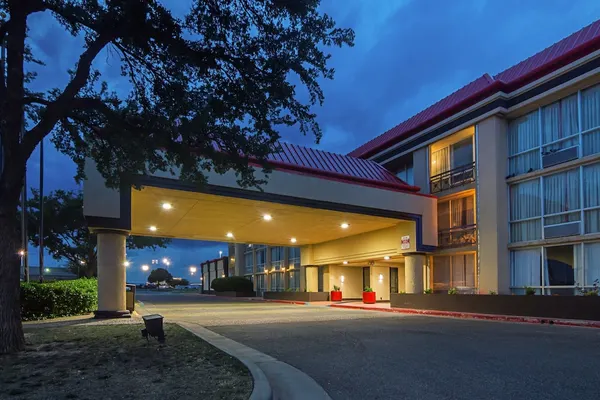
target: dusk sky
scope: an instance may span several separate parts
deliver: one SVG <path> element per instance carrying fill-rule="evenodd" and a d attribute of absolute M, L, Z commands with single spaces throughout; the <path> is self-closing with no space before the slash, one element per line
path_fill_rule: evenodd
<path fill-rule="evenodd" d="M 315 110 L 324 133 L 321 143 L 317 145 L 312 137 L 304 137 L 293 129 L 282 132 L 285 140 L 334 152 L 345 153 L 394 126 L 485 73 L 493 75 L 528 57 L 600 18 L 600 2 L 596 0 L 546 0 L 542 1 L 492 0 L 323 0 L 322 9 L 333 17 L 340 26 L 354 29 L 356 36 L 354 48 L 332 49 L 331 65 L 336 69 L 335 80 L 322 82 L 325 98 L 324 106 Z M 68 77 L 67 70 L 73 68 L 82 48 L 82 40 L 69 36 L 48 14 L 32 16 L 30 40 L 35 55 L 46 63 L 32 88 L 42 90 L 52 87 L 64 87 Z M 168 257 L 173 261 L 172 275 L 189 277 L 188 267 L 218 256 L 219 250 L 227 251 L 226 244 L 212 242 L 176 241 L 168 248 L 154 253 L 150 250 L 127 252 L 132 265 L 128 271 L 127 281 L 142 282 L 147 274 L 141 274 L 140 265 L 154 258 Z M 45 148 L 45 192 L 60 189 L 78 190 L 78 186 L 73 179 L 76 168 L 69 158 L 57 152 L 47 138 Z M 103 52 L 94 65 L 102 71 L 110 89 L 120 92 L 127 89 L 120 75 L 117 58 Z M 28 187 L 39 186 L 39 155 L 36 151 L 28 163 Z M 37 249 L 30 248 L 30 265 L 37 265 Z M 179 15 L 187 2 L 171 0 Z M 57 266 L 62 263 L 47 257 L 47 266 Z"/>

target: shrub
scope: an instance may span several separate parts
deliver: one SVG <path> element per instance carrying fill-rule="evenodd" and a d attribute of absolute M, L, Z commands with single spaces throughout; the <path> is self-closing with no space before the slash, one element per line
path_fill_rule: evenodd
<path fill-rule="evenodd" d="M 525 294 L 528 295 L 534 295 L 536 294 L 536 290 L 533 288 L 529 287 L 525 287 Z"/>
<path fill-rule="evenodd" d="M 59 281 L 43 283 L 21 283 L 20 297 L 21 303 L 21 318 L 24 320 L 36 320 L 84 314 L 94 311 L 97 307 L 97 283 L 96 279 L 83 279 L 64 281 Z"/>
<path fill-rule="evenodd" d="M 229 277 L 219 278 L 214 279 L 211 284 L 211 288 L 217 292 L 225 292 L 229 291 L 238 292 L 253 292 L 253 283 L 248 279 L 244 277 L 238 276 Z"/>
<path fill-rule="evenodd" d="M 457 288 L 453 288 L 455 287 L 448 289 L 448 294 L 453 295 L 459 294 L 458 293 L 458 292 Z"/>
<path fill-rule="evenodd" d="M 433 289 L 429 288 L 424 290 L 424 294 L 433 294 Z"/>
<path fill-rule="evenodd" d="M 489 295 L 497 295 L 497 292 L 493 290 L 490 290 L 489 293 Z"/>

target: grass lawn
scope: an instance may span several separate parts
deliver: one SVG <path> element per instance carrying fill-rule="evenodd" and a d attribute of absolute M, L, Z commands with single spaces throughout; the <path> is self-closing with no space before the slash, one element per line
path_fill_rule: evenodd
<path fill-rule="evenodd" d="M 122 325 L 82 326 L 66 326 L 55 328 L 26 328 L 27 350 L 19 354 L 0 356 L 0 399 L 9 399 L 181 399 L 248 399 L 252 389 L 252 377 L 243 364 L 174 324 L 165 324 L 166 344 L 160 345 L 151 337 L 149 343 L 141 337 L 140 330 L 143 325 Z"/>

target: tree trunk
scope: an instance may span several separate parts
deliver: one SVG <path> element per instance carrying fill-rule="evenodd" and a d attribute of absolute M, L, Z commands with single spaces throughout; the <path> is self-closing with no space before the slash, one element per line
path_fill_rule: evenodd
<path fill-rule="evenodd" d="M 17 245 L 18 241 L 18 220 L 16 215 L 17 204 L 0 204 L 0 325 L 0 354 L 9 353 L 23 350 L 25 345 L 21 316 L 20 303 L 20 265 Z M 0 203 L 7 199 L 0 197 Z"/>

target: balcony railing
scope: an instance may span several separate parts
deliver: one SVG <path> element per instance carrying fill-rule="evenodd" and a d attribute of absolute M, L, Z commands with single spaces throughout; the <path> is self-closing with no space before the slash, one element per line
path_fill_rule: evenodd
<path fill-rule="evenodd" d="M 438 248 L 449 248 L 471 246 L 477 244 L 477 229 L 476 224 L 457 227 L 438 231 Z"/>
<path fill-rule="evenodd" d="M 475 181 L 475 162 L 458 167 L 451 170 L 445 171 L 430 178 L 430 193 L 436 193 L 456 187 L 464 185 Z"/>

